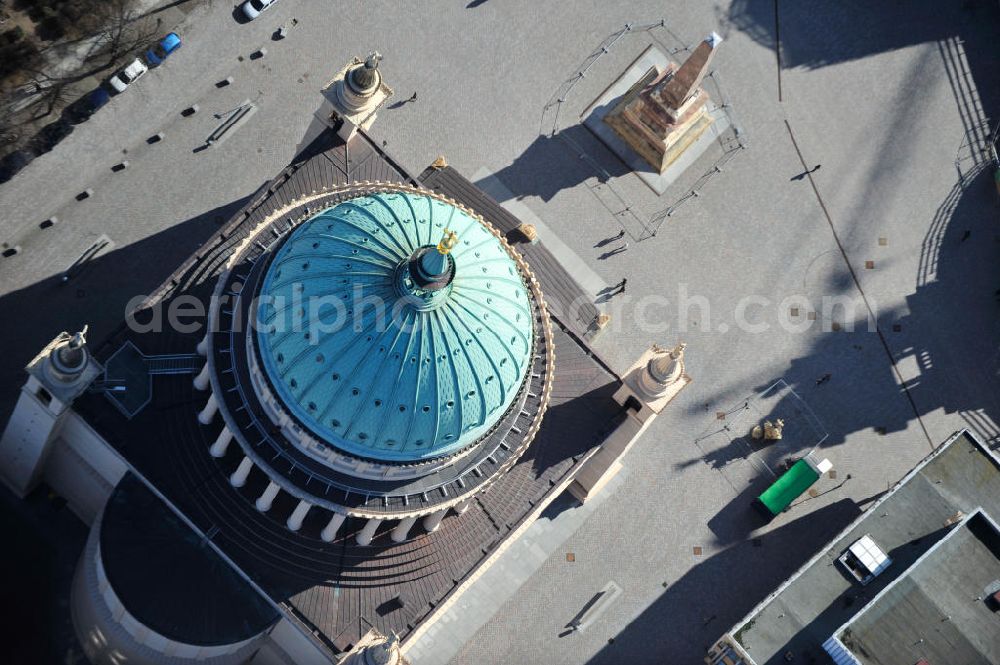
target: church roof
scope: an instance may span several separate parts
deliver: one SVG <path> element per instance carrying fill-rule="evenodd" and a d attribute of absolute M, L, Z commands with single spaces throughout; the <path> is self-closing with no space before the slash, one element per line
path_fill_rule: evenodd
<path fill-rule="evenodd" d="M 317 436 L 349 454 L 386 461 L 405 462 L 451 455 L 476 441 L 501 418 L 513 402 L 524 379 L 533 347 L 532 309 L 529 294 L 511 250 L 484 222 L 453 204 L 412 192 L 382 192 L 356 197 L 326 209 L 300 225 L 277 250 L 262 284 L 257 339 L 265 373 L 285 407 Z M 457 233 L 458 241 L 445 258 L 450 269 L 430 284 L 419 269 L 421 258 L 437 251 L 446 229 Z"/>

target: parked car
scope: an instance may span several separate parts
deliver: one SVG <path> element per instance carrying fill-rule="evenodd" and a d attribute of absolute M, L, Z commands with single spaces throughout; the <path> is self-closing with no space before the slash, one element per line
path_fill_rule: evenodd
<path fill-rule="evenodd" d="M 68 119 L 60 118 L 60 119 L 43 127 L 32 139 L 30 144 L 36 155 L 41 155 L 50 151 L 62 140 L 74 131 L 74 126 Z"/>
<path fill-rule="evenodd" d="M 273 6 L 278 0 L 247 0 L 243 5 L 243 11 L 247 18 L 251 20 L 257 18 L 260 14 Z"/>
<path fill-rule="evenodd" d="M 148 67 L 137 57 L 131 63 L 108 79 L 108 84 L 115 90 L 120 93 L 125 91 L 130 85 L 148 71 Z"/>
<path fill-rule="evenodd" d="M 10 153 L 0 159 L 0 183 L 7 182 L 32 161 L 37 156 L 35 152 L 29 148 L 23 148 Z"/>
<path fill-rule="evenodd" d="M 181 47 L 182 43 L 177 33 L 171 32 L 149 48 L 145 54 L 145 59 L 148 66 L 153 67 L 160 65 L 168 56 Z"/>
<path fill-rule="evenodd" d="M 63 112 L 63 116 L 75 124 L 83 122 L 93 115 L 96 111 L 107 103 L 110 98 L 108 91 L 99 87 L 81 97 L 68 106 Z"/>

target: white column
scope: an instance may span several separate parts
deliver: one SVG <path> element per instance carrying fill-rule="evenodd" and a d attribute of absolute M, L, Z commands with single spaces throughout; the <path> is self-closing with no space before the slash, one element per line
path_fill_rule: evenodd
<path fill-rule="evenodd" d="M 209 368 L 209 364 L 207 361 L 201 370 L 192 382 L 196 390 L 203 391 L 209 387 L 210 379 Z"/>
<path fill-rule="evenodd" d="M 371 518 L 357 535 L 356 539 L 357 545 L 366 546 L 372 542 L 374 535 L 382 520 L 374 518 Z"/>
<path fill-rule="evenodd" d="M 299 531 L 303 523 L 304 518 L 312 506 L 312 504 L 305 500 L 301 500 L 285 523 L 292 532 Z"/>
<path fill-rule="evenodd" d="M 460 515 L 467 511 L 471 504 L 474 498 L 469 498 L 455 505 L 453 508 L 456 514 Z"/>
<path fill-rule="evenodd" d="M 198 354 L 203 356 L 207 356 L 208 350 L 208 332 L 197 345 L 196 350 Z"/>
<path fill-rule="evenodd" d="M 432 533 L 437 530 L 448 509 L 443 509 L 424 517 L 423 524 L 424 528 L 428 533 Z"/>
<path fill-rule="evenodd" d="M 245 483 L 250 472 L 253 467 L 253 461 L 248 457 L 244 457 L 240 464 L 234 473 L 231 475 L 230 482 L 234 487 L 242 487 Z"/>
<path fill-rule="evenodd" d="M 210 454 L 216 458 L 220 458 L 225 455 L 228 447 L 233 438 L 233 434 L 225 425 L 222 430 L 210 449 Z"/>
<path fill-rule="evenodd" d="M 401 543 L 407 539 L 410 530 L 415 523 L 417 518 L 415 517 L 409 517 L 400 521 L 392 531 L 390 535 L 393 542 Z"/>
<path fill-rule="evenodd" d="M 203 410 L 199 413 L 198 418 L 199 422 L 204 425 L 209 425 L 217 412 L 218 408 L 218 404 L 213 392 L 210 396 Z"/>
<path fill-rule="evenodd" d="M 268 485 L 261 495 L 258 498 L 255 503 L 257 510 L 261 512 L 267 512 L 272 506 L 273 501 L 281 487 L 272 481 Z"/>
<path fill-rule="evenodd" d="M 336 536 L 339 529 L 346 519 L 346 515 L 339 513 L 334 513 L 327 525 L 322 531 L 320 535 L 321 539 L 327 542 L 332 542 Z"/>

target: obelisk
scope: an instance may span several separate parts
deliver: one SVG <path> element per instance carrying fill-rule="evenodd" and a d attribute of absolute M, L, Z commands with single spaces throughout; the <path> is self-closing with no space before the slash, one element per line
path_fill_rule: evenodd
<path fill-rule="evenodd" d="M 634 150 L 659 173 L 663 173 L 690 146 L 706 131 L 713 121 L 707 109 L 710 98 L 701 86 L 715 52 L 723 39 L 714 31 L 695 48 L 691 54 L 679 68 L 670 62 L 661 72 L 655 65 L 624 95 L 614 109 L 605 116 L 604 121 Z"/>

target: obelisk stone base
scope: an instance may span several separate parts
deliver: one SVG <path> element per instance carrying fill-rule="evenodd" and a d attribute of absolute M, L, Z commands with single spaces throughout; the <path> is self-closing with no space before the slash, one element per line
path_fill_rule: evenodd
<path fill-rule="evenodd" d="M 658 195 L 663 194 L 684 172 L 707 151 L 730 126 L 727 114 L 709 102 L 705 112 L 713 121 L 696 136 L 692 134 L 686 148 L 671 156 L 672 162 L 662 173 L 648 163 L 646 159 L 621 138 L 611 125 L 604 120 L 618 104 L 619 100 L 654 66 L 662 70 L 673 64 L 665 54 L 654 46 L 649 46 L 622 74 L 618 79 L 595 99 L 583 113 L 583 124 L 632 170 L 638 177 Z M 680 111 L 686 111 L 683 104 Z"/>

